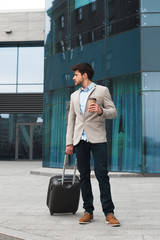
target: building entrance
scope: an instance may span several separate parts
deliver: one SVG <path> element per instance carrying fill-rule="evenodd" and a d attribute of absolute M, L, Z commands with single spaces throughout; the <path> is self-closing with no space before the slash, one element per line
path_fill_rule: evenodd
<path fill-rule="evenodd" d="M 16 126 L 16 139 L 15 156 L 15 160 L 42 160 L 42 123 L 17 123 Z"/>

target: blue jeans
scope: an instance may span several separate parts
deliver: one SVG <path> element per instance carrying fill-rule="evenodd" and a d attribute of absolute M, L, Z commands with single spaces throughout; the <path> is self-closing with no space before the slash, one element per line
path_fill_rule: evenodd
<path fill-rule="evenodd" d="M 101 202 L 102 206 L 102 209 L 105 215 L 105 216 L 109 213 L 114 213 L 114 205 L 112 201 L 111 193 L 110 189 L 110 185 L 107 168 L 107 144 L 106 142 L 102 143 L 97 143 L 95 144 L 81 140 L 75 147 L 75 152 L 77 157 L 77 161 L 78 169 L 80 173 L 80 179 L 81 189 L 83 201 L 83 208 L 88 212 L 92 214 L 94 210 L 93 201 L 92 186 L 91 188 L 90 173 L 91 172 L 90 165 L 90 152 L 92 151 L 94 162 L 94 169 L 96 177 L 99 183 L 100 195 Z"/>

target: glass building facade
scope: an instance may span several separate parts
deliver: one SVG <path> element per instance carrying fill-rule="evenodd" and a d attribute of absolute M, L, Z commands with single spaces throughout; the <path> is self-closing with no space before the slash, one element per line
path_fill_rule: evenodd
<path fill-rule="evenodd" d="M 0 160 L 42 160 L 42 155 L 43 111 L 43 98 L 44 54 L 44 43 L 39 41 L 40 42 L 20 42 L 0 43 Z"/>
<path fill-rule="evenodd" d="M 159 128 L 158 121 L 160 112 L 157 106 L 160 95 L 160 60 L 160 50 L 159 46 L 160 34 L 160 26 L 159 22 L 160 10 L 160 5 L 159 0 L 82 0 L 46 0 L 46 24 L 45 53 L 44 114 L 44 140 L 43 163 L 43 167 L 62 167 L 65 148 L 65 141 L 68 111 L 69 107 L 70 94 L 76 90 L 73 80 L 72 66 L 81 62 L 87 62 L 91 64 L 95 71 L 93 81 L 98 84 L 106 86 L 109 88 L 118 113 L 117 119 L 106 121 L 109 159 L 108 160 L 108 170 L 112 171 L 150 173 L 155 173 L 160 172 L 159 147 Z"/>
<path fill-rule="evenodd" d="M 18 93 L 39 92 L 43 92 L 43 71 L 44 65 L 43 61 L 44 55 L 44 49 L 43 45 L 41 46 L 29 46 L 29 44 L 27 44 L 23 46 L 19 46 L 19 44 L 16 45 L 18 46 L 12 46 L 12 43 L 9 47 L 5 46 L 0 46 L 0 93 Z"/>

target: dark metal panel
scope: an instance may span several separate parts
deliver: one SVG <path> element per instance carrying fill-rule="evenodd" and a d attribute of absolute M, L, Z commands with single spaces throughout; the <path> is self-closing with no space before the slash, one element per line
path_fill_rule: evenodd
<path fill-rule="evenodd" d="M 0 94 L 0 113 L 43 113 L 43 94 L 21 94 L 17 93 L 19 94 Z"/>

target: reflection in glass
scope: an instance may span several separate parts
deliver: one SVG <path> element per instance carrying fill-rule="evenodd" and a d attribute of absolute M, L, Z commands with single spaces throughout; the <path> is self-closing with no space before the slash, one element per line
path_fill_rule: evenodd
<path fill-rule="evenodd" d="M 145 72 L 143 73 L 142 74 L 142 90 L 160 90 L 160 72 Z"/>
<path fill-rule="evenodd" d="M 90 3 L 93 3 L 97 1 L 95 0 L 84 0 L 78 1 L 80 0 L 75 0 L 75 9 L 79 8 L 86 5 Z"/>
<path fill-rule="evenodd" d="M 159 13 L 156 13 L 152 14 L 142 14 L 141 17 L 141 24 L 143 27 L 148 26 L 160 26 L 160 13 L 158 14 Z"/>
<path fill-rule="evenodd" d="M 66 112 L 68 108 L 68 103 L 70 95 L 72 89 L 70 88 L 63 89 L 60 89 L 53 91 L 50 95 L 45 98 L 45 109 L 47 110 L 45 113 L 45 118 L 44 122 L 45 126 L 44 141 L 44 155 L 45 161 L 42 166 L 49 167 L 63 167 L 64 151 L 65 147 L 66 129 L 67 120 L 66 116 Z"/>
<path fill-rule="evenodd" d="M 40 159 L 42 159 L 42 125 L 33 125 L 33 160 Z"/>
<path fill-rule="evenodd" d="M 17 114 L 17 122 L 20 123 L 34 123 L 38 122 L 39 119 L 42 119 L 43 115 L 41 114 L 34 114 L 30 113 L 32 114 L 25 113 L 27 114 L 23 113 L 21 114 Z"/>
<path fill-rule="evenodd" d="M 18 92 L 43 92 L 43 85 L 41 84 L 42 85 L 36 84 L 38 85 L 31 84 L 33 85 L 29 85 L 25 84 L 27 85 L 23 84 L 24 85 L 19 84 L 18 87 Z"/>
<path fill-rule="evenodd" d="M 112 150 L 111 171 L 122 171 L 141 172 L 141 96 L 139 91 L 140 89 L 140 75 L 134 74 L 126 76 L 114 78 L 112 81 L 113 95 L 113 100 L 117 109 L 118 113 L 117 118 L 113 120 L 112 125 Z"/>
<path fill-rule="evenodd" d="M 141 12 L 160 12 L 160 4 L 159 0 L 141 0 Z"/>
<path fill-rule="evenodd" d="M 30 151 L 30 126 L 24 125 L 19 125 L 18 134 L 18 159 L 29 159 Z"/>
<path fill-rule="evenodd" d="M 0 114 L 0 160 L 14 160 L 15 158 L 15 114 Z"/>
<path fill-rule="evenodd" d="M 70 12 L 71 24 L 70 28 L 71 34 L 72 44 L 72 48 L 74 48 L 81 45 L 84 45 L 94 41 L 97 41 L 105 37 L 104 26 L 105 18 L 104 3 L 105 2 L 97 0 L 99 1 L 90 1 L 90 4 L 87 4 L 88 1 L 85 1 L 86 4 L 79 8 L 72 9 L 71 14 Z M 80 5 L 83 2 L 79 1 Z"/>
<path fill-rule="evenodd" d="M 16 80 L 17 76 L 16 77 L 17 65 L 17 48 L 10 47 L 10 48 L 5 47 L 1 47 L 0 50 L 0 84 L 16 84 Z M 0 90 L 1 92 L 1 88 L 0 86 Z M 2 91 L 3 93 L 3 90 Z"/>
<path fill-rule="evenodd" d="M 132 16 L 138 13 L 139 11 L 139 0 L 121 0 L 123 1 L 117 0 L 112 0 L 110 1 L 106 1 L 107 3 L 107 22 L 114 22 L 118 20 L 126 18 L 132 15 Z"/>
<path fill-rule="evenodd" d="M 57 53 L 64 52 L 73 48 L 84 45 L 88 43 L 102 39 L 105 35 L 104 30 L 105 14 L 104 9 L 104 5 L 103 1 L 72 1 L 62 1 L 56 0 L 52 2 L 52 7 L 47 10 L 47 15 L 50 19 L 50 30 L 48 30 L 48 35 L 46 36 L 45 51 L 45 56 L 49 56 L 54 55 Z M 68 5 L 70 2 L 70 11 L 68 11 Z"/>
<path fill-rule="evenodd" d="M 19 57 L 18 76 L 18 81 L 19 85 L 21 83 L 29 84 L 27 83 L 43 83 L 43 77 L 44 59 L 44 48 L 42 47 L 20 47 L 19 50 Z"/>
<path fill-rule="evenodd" d="M 0 92 L 3 93 L 16 93 L 17 86 L 15 85 L 0 85 Z"/>
<path fill-rule="evenodd" d="M 135 15 L 131 17 L 123 19 L 121 19 L 118 21 L 111 23 L 110 24 L 106 26 L 106 32 L 107 36 L 112 36 L 112 35 L 120 33 L 131 29 L 136 28 L 140 25 L 140 18 L 138 14 L 136 15 Z"/>
<path fill-rule="evenodd" d="M 143 113 L 143 117 L 144 121 L 143 126 L 143 134 L 144 150 L 143 155 L 144 153 L 144 171 L 146 172 L 153 173 L 160 172 L 160 126 L 159 122 L 160 116 L 159 106 L 160 98 L 160 92 L 146 92 L 142 94 Z"/>

